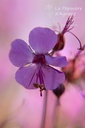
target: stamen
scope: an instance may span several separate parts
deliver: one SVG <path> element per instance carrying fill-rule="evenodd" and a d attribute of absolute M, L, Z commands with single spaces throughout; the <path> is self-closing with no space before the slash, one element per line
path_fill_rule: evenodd
<path fill-rule="evenodd" d="M 43 84 L 41 84 L 39 85 L 40 91 L 40 96 L 42 96 L 42 91 L 45 90 L 46 90 L 46 89 Z"/>
<path fill-rule="evenodd" d="M 39 84 L 40 92 L 40 96 L 42 96 L 42 91 L 47 89 L 45 88 L 44 84 L 43 73 L 43 72 L 40 66 L 39 73 L 39 78 L 40 86 Z"/>
<path fill-rule="evenodd" d="M 40 88 L 44 87 L 44 84 L 40 84 L 39 86 Z"/>
<path fill-rule="evenodd" d="M 42 89 L 42 91 L 47 89 L 45 88 L 44 84 L 40 84 L 39 87 L 41 91 Z"/>
<path fill-rule="evenodd" d="M 41 68 L 41 65 L 39 65 L 38 68 L 38 72 L 36 74 L 36 82 L 33 84 L 35 88 L 40 88 L 40 96 L 42 96 L 42 91 L 47 89 L 45 88 L 44 84 L 44 81 L 43 76 L 44 76 L 43 72 Z"/>
<path fill-rule="evenodd" d="M 28 87 L 31 83 L 35 75 L 37 70 L 38 70 L 38 67 L 37 67 L 32 76 L 28 85 Z"/>
<path fill-rule="evenodd" d="M 38 88 L 39 87 L 38 82 L 38 77 L 39 77 L 37 73 L 36 74 L 36 83 L 33 84 L 35 88 Z"/>
<path fill-rule="evenodd" d="M 40 66 L 39 73 L 39 79 L 40 85 L 44 85 L 43 72 Z"/>
<path fill-rule="evenodd" d="M 33 84 L 35 88 L 38 88 L 40 86 L 36 83 Z"/>

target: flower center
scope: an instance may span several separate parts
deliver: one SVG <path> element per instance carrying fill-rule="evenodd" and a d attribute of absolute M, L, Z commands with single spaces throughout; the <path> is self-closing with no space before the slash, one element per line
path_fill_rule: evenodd
<path fill-rule="evenodd" d="M 37 56 L 36 54 L 33 60 L 33 63 L 35 63 L 39 64 L 39 62 L 42 66 L 42 64 L 46 64 L 46 62 L 45 55 L 41 54 L 38 54 Z"/>

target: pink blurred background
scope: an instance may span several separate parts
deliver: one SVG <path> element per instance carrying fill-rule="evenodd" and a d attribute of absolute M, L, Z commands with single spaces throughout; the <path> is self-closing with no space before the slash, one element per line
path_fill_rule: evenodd
<path fill-rule="evenodd" d="M 74 28 L 72 31 L 81 40 L 82 44 L 85 44 L 85 18 L 84 20 L 85 13 L 84 0 L 64 0 L 66 1 L 58 0 L 60 1 L 54 0 L 0 0 L 0 127 L 3 128 L 41 128 L 42 119 L 45 96 L 45 93 L 43 93 L 43 97 L 39 97 L 39 90 L 26 90 L 15 81 L 15 73 L 17 69 L 17 67 L 13 66 L 10 61 L 8 56 L 9 54 L 10 46 L 12 41 L 17 38 L 20 38 L 24 40 L 28 43 L 28 37 L 30 30 L 31 30 L 35 27 L 39 26 L 52 28 L 53 24 L 54 25 L 58 26 L 58 30 L 60 31 L 59 29 L 59 25 L 57 24 L 60 24 L 62 30 L 69 15 L 70 14 L 74 14 L 74 22 L 73 24 Z M 85 81 L 83 81 L 81 85 L 79 82 L 79 86 L 71 84 L 72 85 L 69 84 L 65 92 L 62 96 L 60 100 L 60 106 L 57 105 L 57 100 L 54 94 L 50 91 L 48 92 L 47 113 L 46 117 L 45 128 L 85 128 L 85 100 L 80 94 L 80 85 L 84 90 Z M 61 53 L 69 58 L 73 57 L 76 52 L 77 52 L 77 48 L 79 47 L 78 41 L 73 36 L 69 34 L 65 34 L 66 41 L 66 45 L 65 48 Z"/>

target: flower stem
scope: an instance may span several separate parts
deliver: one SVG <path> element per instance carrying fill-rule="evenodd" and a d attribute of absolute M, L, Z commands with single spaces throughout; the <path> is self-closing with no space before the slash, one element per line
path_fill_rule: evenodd
<path fill-rule="evenodd" d="M 49 91 L 46 91 L 44 97 L 44 99 L 43 110 L 42 114 L 41 127 L 41 128 L 45 128 L 46 115 L 47 102 L 48 92 Z"/>
<path fill-rule="evenodd" d="M 56 99 L 56 101 L 54 111 L 54 123 L 53 128 L 55 128 L 59 127 L 58 124 L 59 126 L 59 121 L 60 109 L 60 103 L 59 99 Z"/>

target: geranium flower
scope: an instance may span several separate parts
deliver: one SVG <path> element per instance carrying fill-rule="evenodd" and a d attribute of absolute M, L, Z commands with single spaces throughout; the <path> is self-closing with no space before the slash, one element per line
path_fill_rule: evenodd
<path fill-rule="evenodd" d="M 66 57 L 62 57 L 58 56 L 59 57 L 53 57 L 48 54 L 48 53 L 55 45 L 58 39 L 56 34 L 55 33 L 55 32 L 48 28 L 44 28 L 38 27 L 32 30 L 29 35 L 29 42 L 30 46 L 22 40 L 21 39 L 17 39 L 12 42 L 11 49 L 9 55 L 9 57 L 11 61 L 15 66 L 20 67 L 16 73 L 15 76 L 16 81 L 25 87 L 25 88 L 30 89 L 40 88 L 40 95 L 42 95 L 42 91 L 45 90 L 52 90 L 58 87 L 58 85 L 59 85 L 64 82 L 65 78 L 65 77 L 64 73 L 59 71 L 53 67 L 51 66 L 56 66 L 61 67 L 66 66 L 68 63 L 66 59 Z"/>

